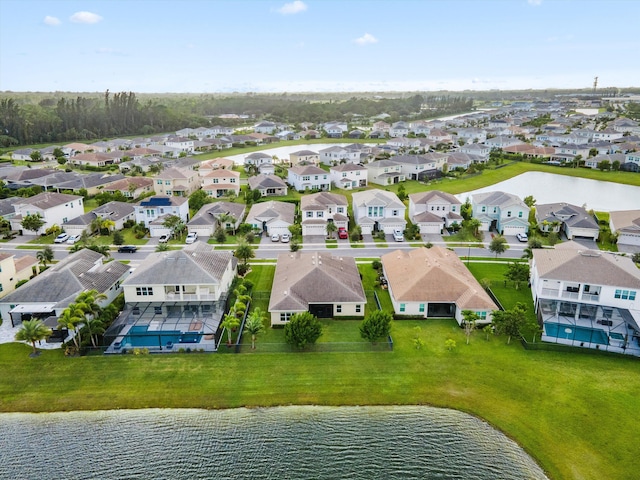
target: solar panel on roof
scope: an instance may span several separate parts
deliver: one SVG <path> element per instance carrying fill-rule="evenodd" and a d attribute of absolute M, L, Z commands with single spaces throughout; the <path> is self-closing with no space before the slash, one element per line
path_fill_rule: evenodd
<path fill-rule="evenodd" d="M 166 197 L 152 197 L 141 203 L 142 206 L 170 206 L 171 204 L 170 198 Z"/>

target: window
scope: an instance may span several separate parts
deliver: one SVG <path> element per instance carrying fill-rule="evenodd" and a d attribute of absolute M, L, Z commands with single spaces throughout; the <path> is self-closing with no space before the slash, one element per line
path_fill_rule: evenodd
<path fill-rule="evenodd" d="M 280 321 L 283 322 L 288 322 L 290 319 L 292 315 L 292 313 L 288 312 L 282 312 L 284 313 L 280 313 Z"/>
<path fill-rule="evenodd" d="M 494 207 L 493 212 L 493 213 L 497 213 L 497 207 Z"/>
<path fill-rule="evenodd" d="M 424 313 L 425 309 L 425 304 L 419 304 L 419 311 L 420 313 Z"/>
<path fill-rule="evenodd" d="M 165 192 L 168 196 L 172 195 L 172 191 L 170 190 L 168 190 Z"/>
<path fill-rule="evenodd" d="M 344 213 L 344 207 L 337 207 L 336 211 L 338 212 L 336 213 Z"/>
<path fill-rule="evenodd" d="M 518 215 L 519 218 L 522 218 L 523 217 L 523 213 L 521 210 Z"/>
<path fill-rule="evenodd" d="M 401 312 L 405 312 L 406 308 L 406 304 L 402 303 L 401 305 L 400 303 L 399 310 Z"/>
<path fill-rule="evenodd" d="M 307 211 L 306 214 L 306 218 L 312 218 L 313 216 L 313 212 L 311 211 Z"/>
<path fill-rule="evenodd" d="M 347 173 L 345 172 L 344 173 L 343 171 L 342 176 L 344 179 L 347 175 Z"/>
<path fill-rule="evenodd" d="M 63 219 L 63 223 L 66 223 L 68 221 L 67 217 L 64 217 Z"/>
<path fill-rule="evenodd" d="M 154 314 L 160 315 L 161 313 L 162 315 L 162 307 L 158 306 L 154 306 Z"/>
<path fill-rule="evenodd" d="M 393 216 L 398 216 L 398 210 L 393 210 L 392 213 Z"/>
<path fill-rule="evenodd" d="M 316 180 L 320 179 L 319 178 L 318 175 L 315 175 L 314 178 Z"/>
<path fill-rule="evenodd" d="M 3 290 L 3 287 L 1 283 L 0 285 L 0 292 L 4 291 Z"/>
<path fill-rule="evenodd" d="M 342 311 L 342 305 L 336 305 L 336 313 L 341 313 Z"/>
<path fill-rule="evenodd" d="M 356 304 L 355 311 L 357 313 L 361 313 L 361 307 L 362 307 L 359 303 L 357 306 Z"/>
<path fill-rule="evenodd" d="M 310 176 L 303 176 L 302 179 L 304 181 L 310 181 Z"/>
<path fill-rule="evenodd" d="M 481 212 L 483 213 L 486 212 L 486 206 L 482 206 Z"/>
<path fill-rule="evenodd" d="M 231 178 L 230 181 L 230 183 L 236 183 L 236 179 L 235 178 Z"/>
<path fill-rule="evenodd" d="M 171 183 L 171 181 L 169 180 L 165 180 L 165 185 L 170 185 Z"/>
<path fill-rule="evenodd" d="M 153 294 L 153 288 L 151 287 L 136 287 L 136 295 L 141 296 L 152 296 Z"/>
<path fill-rule="evenodd" d="M 631 300 L 635 300 L 636 296 L 636 291 L 623 290 L 617 289 L 615 292 L 614 298 L 618 299 Z"/>
<path fill-rule="evenodd" d="M 507 211 L 507 217 L 511 217 L 511 211 Z"/>
<path fill-rule="evenodd" d="M 160 185 L 164 184 L 163 183 L 162 180 L 157 180 L 157 184 Z"/>
<path fill-rule="evenodd" d="M 323 218 L 324 212 L 322 211 L 318 211 L 317 214 L 317 218 Z"/>
<path fill-rule="evenodd" d="M 456 211 L 456 206 L 451 206 L 451 211 L 454 212 Z"/>
<path fill-rule="evenodd" d="M 485 320 L 486 320 L 487 314 L 487 312 L 486 311 L 482 311 L 480 312 L 476 312 L 480 319 Z"/>

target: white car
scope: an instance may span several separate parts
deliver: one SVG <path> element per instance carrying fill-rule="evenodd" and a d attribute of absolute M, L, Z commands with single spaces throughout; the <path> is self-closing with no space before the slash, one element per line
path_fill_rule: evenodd
<path fill-rule="evenodd" d="M 77 235 L 71 235 L 66 241 L 66 243 L 70 244 L 74 244 L 80 240 L 80 235 L 76 234 Z"/>
<path fill-rule="evenodd" d="M 54 243 L 64 243 L 69 239 L 69 235 L 65 233 L 61 233 L 54 239 Z"/>
<path fill-rule="evenodd" d="M 190 232 L 187 236 L 185 242 L 187 244 L 191 244 L 195 242 L 197 240 L 198 236 L 197 232 Z"/>
<path fill-rule="evenodd" d="M 402 230 L 398 229 L 394 229 L 393 233 L 393 237 L 396 242 L 400 242 L 404 241 L 404 236 Z"/>
<path fill-rule="evenodd" d="M 290 240 L 290 235 L 286 233 L 285 233 L 281 235 L 280 241 L 283 243 L 288 243 Z"/>
<path fill-rule="evenodd" d="M 170 237 L 170 235 L 166 234 L 161 236 L 160 236 L 158 241 L 160 242 L 158 243 L 167 243 Z"/>
<path fill-rule="evenodd" d="M 273 233 L 271 236 L 271 240 L 272 242 L 276 242 L 280 241 L 280 235 L 276 233 Z"/>
<path fill-rule="evenodd" d="M 528 237 L 526 233 L 518 233 L 517 232 L 516 237 L 520 242 L 526 242 L 528 241 Z"/>

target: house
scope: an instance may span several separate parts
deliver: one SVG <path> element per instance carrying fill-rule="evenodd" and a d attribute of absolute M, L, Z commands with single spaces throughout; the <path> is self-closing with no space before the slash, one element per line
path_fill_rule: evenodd
<path fill-rule="evenodd" d="M 227 230 L 236 230 L 242 222 L 244 218 L 246 206 L 244 204 L 220 201 L 204 205 L 193 217 L 187 224 L 189 233 L 196 232 L 199 236 L 206 237 L 211 237 L 219 226 Z"/>
<path fill-rule="evenodd" d="M 320 154 L 316 152 L 308 150 L 301 150 L 289 154 L 289 157 L 291 166 L 297 166 L 303 164 L 307 165 L 308 164 L 318 165 L 320 161 Z"/>
<path fill-rule="evenodd" d="M 474 143 L 472 144 L 463 145 L 459 150 L 460 152 L 469 154 L 478 155 L 487 159 L 491 151 L 491 147 L 480 143 Z"/>
<path fill-rule="evenodd" d="M 42 227 L 33 233 L 38 234 L 44 233 L 46 230 L 55 225 L 60 225 L 72 219 L 84 214 L 83 197 L 75 195 L 57 193 L 53 192 L 44 192 L 32 197 L 21 199 L 22 200 L 14 204 L 15 214 L 10 221 L 12 230 L 23 230 L 21 223 L 25 216 L 38 214 L 44 223 Z"/>
<path fill-rule="evenodd" d="M 106 353 L 124 353 L 129 349 L 142 346 L 157 352 L 169 352 L 187 349 L 197 351 L 216 351 L 216 333 L 225 311 L 225 305 L 231 284 L 236 274 L 237 262 L 230 251 L 213 251 L 210 245 L 198 242 L 179 250 L 151 253 L 122 284 L 125 300 L 125 309 L 105 334 L 105 339 L 111 343 Z"/>
<path fill-rule="evenodd" d="M 297 166 L 289 168 L 287 182 L 295 189 L 299 191 L 312 190 L 321 190 L 323 191 L 331 189 L 331 184 L 328 172 L 318 167 L 311 165 L 304 166 Z"/>
<path fill-rule="evenodd" d="M 256 168 L 264 164 L 273 164 L 273 157 L 263 152 L 255 152 L 246 156 L 244 160 L 245 170 L 249 170 L 250 166 L 256 167 Z"/>
<path fill-rule="evenodd" d="M 343 195 L 326 192 L 320 192 L 313 194 L 305 195 L 301 197 L 300 204 L 302 223 L 302 233 L 304 236 L 309 235 L 327 235 L 326 227 L 328 222 L 333 222 L 339 228 L 348 228 L 348 203 L 345 196 Z"/>
<path fill-rule="evenodd" d="M 491 149 L 495 148 L 502 149 L 506 147 L 523 143 L 525 143 L 515 137 L 505 136 L 500 135 L 492 138 L 487 138 L 484 143 L 488 147 Z"/>
<path fill-rule="evenodd" d="M 585 167 L 589 167 L 593 169 L 597 169 L 600 168 L 600 163 L 604 161 L 608 162 L 608 168 L 611 168 L 611 166 L 615 161 L 619 165 L 623 165 L 626 160 L 625 154 L 619 153 L 615 154 L 610 154 L 598 155 L 594 157 L 588 158 L 585 161 Z"/>
<path fill-rule="evenodd" d="M 262 121 L 254 126 L 254 130 L 256 133 L 260 133 L 264 134 L 271 135 L 276 131 L 277 127 L 275 123 L 266 121 Z"/>
<path fill-rule="evenodd" d="M 440 234 L 444 228 L 451 226 L 454 223 L 461 224 L 463 218 L 460 213 L 462 204 L 456 197 L 448 193 L 435 190 L 409 195 L 409 217 L 412 222 L 420 227 L 420 234 Z"/>
<path fill-rule="evenodd" d="M 260 174 L 256 176 L 249 177 L 248 182 L 249 188 L 252 190 L 259 190 L 262 197 L 271 196 L 283 196 L 287 195 L 288 189 L 286 182 L 276 175 L 268 175 Z"/>
<path fill-rule="evenodd" d="M 472 195 L 473 217 L 481 222 L 480 231 L 486 231 L 495 230 L 502 235 L 514 235 L 527 232 L 529 224 L 528 220 L 530 208 L 518 197 L 512 194 L 498 191 Z"/>
<path fill-rule="evenodd" d="M 544 232 L 555 231 L 555 232 L 562 231 L 570 241 L 577 237 L 585 238 L 589 238 L 596 242 L 599 234 L 599 225 L 592 215 L 587 212 L 584 208 L 570 204 L 564 203 L 540 204 L 536 205 L 535 214 L 539 229 Z"/>
<path fill-rule="evenodd" d="M 407 315 L 428 318 L 455 318 L 459 325 L 463 323 L 463 310 L 471 310 L 479 316 L 478 324 L 491 323 L 492 314 L 498 307 L 454 252 L 442 247 L 435 246 L 431 248 L 422 247 L 410 250 L 397 250 L 381 256 L 384 275 L 388 283 L 388 289 L 395 314 L 400 316 Z"/>
<path fill-rule="evenodd" d="M 338 146 L 332 146 L 327 148 L 320 150 L 320 161 L 326 165 L 335 165 L 341 163 L 359 163 L 360 159 L 360 152 L 358 151 Z"/>
<path fill-rule="evenodd" d="M 24 280 L 29 280 L 35 274 L 39 261 L 35 256 L 25 256 L 16 258 L 14 254 L 1 252 L 0 255 L 0 298 L 4 297 L 15 290 L 16 284 Z"/>
<path fill-rule="evenodd" d="M 628 253 L 633 253 L 640 252 L 640 210 L 636 210 L 616 211 L 611 211 L 609 223 L 611 232 L 617 234 L 617 243 L 619 251 L 624 251 Z"/>
<path fill-rule="evenodd" d="M 391 234 L 396 229 L 405 230 L 406 226 L 405 214 L 406 208 L 395 193 L 376 189 L 352 193 L 352 205 L 354 217 L 356 224 L 360 226 L 363 234 L 370 234 L 378 231 L 382 231 L 387 234 Z"/>
<path fill-rule="evenodd" d="M 85 192 L 89 195 L 96 195 L 107 185 L 111 183 L 126 178 L 121 174 L 90 173 L 88 174 L 76 174 L 74 177 L 66 179 L 60 178 L 60 181 L 54 182 L 52 183 L 52 187 L 59 191 L 71 191 L 80 194 Z"/>
<path fill-rule="evenodd" d="M 408 124 L 402 121 L 398 121 L 393 123 L 389 129 L 388 132 L 391 137 L 406 137 L 409 133 L 410 129 Z"/>
<path fill-rule="evenodd" d="M 399 183 L 406 181 L 406 175 L 402 171 L 402 165 L 401 165 L 393 160 L 378 160 L 364 165 L 367 170 L 367 182 L 385 186 Z"/>
<path fill-rule="evenodd" d="M 178 216 L 183 222 L 187 222 L 189 218 L 188 198 L 184 197 L 165 196 L 155 195 L 144 199 L 134 205 L 136 223 L 144 223 L 145 226 L 150 229 L 150 233 L 151 237 L 159 237 L 165 234 L 170 233 L 167 228 L 162 225 L 167 216 L 172 215 Z"/>
<path fill-rule="evenodd" d="M 240 173 L 233 170 L 219 169 L 201 175 L 202 190 L 206 192 L 209 197 L 218 198 L 231 194 L 238 196 L 240 192 Z"/>
<path fill-rule="evenodd" d="M 358 164 L 345 163 L 330 167 L 329 171 L 330 175 L 330 179 L 334 186 L 341 189 L 350 190 L 354 188 L 367 187 L 367 178 L 368 172 L 366 167 Z"/>
<path fill-rule="evenodd" d="M 103 153 L 84 153 L 73 156 L 68 160 L 68 164 L 80 166 L 103 167 L 120 163 L 126 155 L 125 152 L 119 151 L 113 151 L 115 152 Z"/>
<path fill-rule="evenodd" d="M 99 217 L 112 221 L 114 224 L 111 230 L 119 230 L 123 229 L 127 221 L 135 221 L 135 209 L 133 205 L 125 202 L 112 201 L 97 207 L 92 211 L 70 220 L 62 224 L 63 230 L 70 235 L 82 235 L 83 232 L 91 233 L 91 225 L 94 220 Z"/>
<path fill-rule="evenodd" d="M 159 195 L 188 197 L 200 187 L 200 181 L 198 176 L 198 172 L 185 168 L 180 168 L 172 167 L 164 170 L 154 177 L 154 192 Z"/>
<path fill-rule="evenodd" d="M 291 203 L 276 201 L 269 201 L 267 202 L 257 203 L 253 204 L 247 216 L 245 223 L 250 224 L 254 230 L 266 233 L 269 236 L 276 234 L 280 235 L 289 233 L 289 227 L 295 223 L 295 205 Z"/>
<path fill-rule="evenodd" d="M 47 319 L 53 317 L 50 321 L 46 321 L 47 326 L 57 327 L 57 319 L 65 308 L 82 292 L 95 289 L 99 294 L 104 294 L 107 298 L 97 303 L 101 306 L 105 306 L 112 302 L 121 291 L 120 284 L 129 274 L 129 267 L 117 261 L 105 262 L 106 258 L 101 254 L 88 249 L 83 249 L 66 257 L 3 298 L 0 302 L 0 312 L 4 322 L 10 322 L 13 327 L 20 325 L 22 321 L 34 318 Z"/>
<path fill-rule="evenodd" d="M 176 136 L 169 136 L 165 142 L 165 146 L 175 149 L 180 152 L 189 153 L 193 153 L 195 148 L 194 145 L 194 140 L 186 137 Z"/>
<path fill-rule="evenodd" d="M 89 153 L 93 151 L 93 148 L 89 145 L 82 143 L 71 143 L 63 146 L 62 148 L 65 153 L 65 156 L 72 157 L 84 153 Z"/>
<path fill-rule="evenodd" d="M 420 155 L 399 155 L 394 157 L 392 161 L 399 165 L 406 179 L 415 180 L 423 180 L 437 177 L 446 162 L 447 155 L 436 152 Z"/>
<path fill-rule="evenodd" d="M 124 197 L 131 198 L 137 198 L 143 195 L 153 192 L 154 184 L 154 180 L 146 177 L 128 177 L 123 179 L 108 183 L 102 189 L 103 192 L 113 193 L 120 192 Z"/>
<path fill-rule="evenodd" d="M 432 141 L 436 143 L 452 143 L 452 135 L 445 131 L 440 129 L 431 129 L 429 133 L 426 136 L 427 139 Z"/>
<path fill-rule="evenodd" d="M 346 122 L 335 121 L 333 122 L 329 122 L 325 123 L 323 127 L 326 132 L 328 137 L 333 138 L 342 138 L 344 133 L 348 132 L 348 126 Z"/>
<path fill-rule="evenodd" d="M 446 163 L 448 166 L 449 172 L 457 168 L 468 169 L 472 164 L 481 163 L 485 163 L 486 158 L 478 155 L 470 154 L 460 151 L 447 155 Z"/>
<path fill-rule="evenodd" d="M 631 258 L 599 251 L 576 248 L 557 248 L 553 249 L 534 249 L 531 264 L 531 288 L 537 316 L 543 327 L 542 340 L 577 347 L 599 349 L 625 354 L 640 356 L 640 308 L 637 301 L 640 290 L 640 271 L 634 264 Z"/>
<path fill-rule="evenodd" d="M 216 158 L 214 159 L 206 160 L 201 162 L 198 168 L 198 171 L 201 176 L 214 170 L 223 169 L 232 170 L 236 164 L 233 160 L 226 158 Z"/>
<path fill-rule="evenodd" d="M 36 151 L 40 151 L 29 148 L 25 148 L 23 149 L 18 149 L 11 152 L 11 159 L 13 160 L 28 161 L 32 161 L 31 155 Z"/>
<path fill-rule="evenodd" d="M 308 312 L 319 318 L 344 317 L 363 317 L 366 303 L 366 297 L 354 258 L 345 256 L 338 257 L 323 253 L 298 251 L 294 253 L 279 254 L 277 262 L 268 309 L 271 316 L 271 325 L 285 325 L 295 313 Z"/>

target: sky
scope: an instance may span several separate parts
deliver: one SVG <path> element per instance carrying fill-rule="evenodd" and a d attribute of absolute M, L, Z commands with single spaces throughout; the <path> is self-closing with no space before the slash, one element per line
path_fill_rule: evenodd
<path fill-rule="evenodd" d="M 178 93 L 340 91 L 411 91 L 573 88 L 591 88 L 597 75 L 599 88 L 640 86 L 640 0 L 178 0 L 170 1 L 148 0 L 0 0 L 0 91 L 63 91 L 76 92 L 129 91 L 149 93 L 174 92 Z"/>

